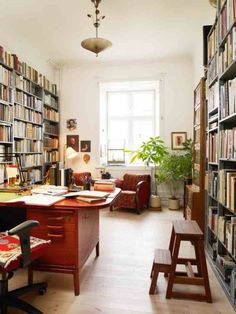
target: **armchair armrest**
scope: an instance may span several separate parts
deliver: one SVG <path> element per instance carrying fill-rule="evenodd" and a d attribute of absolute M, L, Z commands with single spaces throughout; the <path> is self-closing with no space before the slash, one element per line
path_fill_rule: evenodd
<path fill-rule="evenodd" d="M 31 260 L 30 253 L 30 233 L 32 228 L 39 225 L 39 222 L 34 220 L 29 220 L 20 224 L 8 231 L 8 234 L 11 235 L 15 235 L 19 236 L 20 240 L 22 255 L 22 266 L 24 267 L 30 264 Z"/>
<path fill-rule="evenodd" d="M 146 181 L 140 181 L 136 186 L 136 199 L 138 208 L 143 208 L 144 205 L 148 206 L 149 199 L 150 195 L 150 182 Z"/>
<path fill-rule="evenodd" d="M 122 191 L 123 187 L 123 183 L 124 181 L 120 179 L 116 179 L 115 181 L 115 185 L 116 187 L 121 189 Z"/>

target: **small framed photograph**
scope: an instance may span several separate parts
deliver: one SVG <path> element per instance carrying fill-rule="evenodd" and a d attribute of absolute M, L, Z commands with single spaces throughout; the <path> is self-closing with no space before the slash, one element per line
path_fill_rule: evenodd
<path fill-rule="evenodd" d="M 67 129 L 71 131 L 75 130 L 77 126 L 77 119 L 69 119 L 66 121 L 67 127 Z"/>
<path fill-rule="evenodd" d="M 79 135 L 67 135 L 67 147 L 71 147 L 77 152 L 79 152 Z"/>
<path fill-rule="evenodd" d="M 184 149 L 183 143 L 187 140 L 187 132 L 171 132 L 171 149 L 174 150 L 180 150 Z"/>
<path fill-rule="evenodd" d="M 81 141 L 80 144 L 81 148 L 81 152 L 91 152 L 91 141 Z"/>

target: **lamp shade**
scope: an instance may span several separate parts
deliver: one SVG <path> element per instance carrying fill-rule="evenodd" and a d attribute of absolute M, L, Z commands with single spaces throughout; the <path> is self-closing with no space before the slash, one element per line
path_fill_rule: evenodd
<path fill-rule="evenodd" d="M 93 37 L 95 38 L 90 38 L 86 39 L 81 42 L 81 46 L 85 49 L 86 49 L 96 54 L 97 54 L 106 49 L 112 46 L 112 44 L 109 40 L 99 37 Z"/>
<path fill-rule="evenodd" d="M 215 8 L 217 7 L 217 0 L 209 0 L 210 4 Z"/>
<path fill-rule="evenodd" d="M 65 155 L 67 159 L 71 159 L 75 158 L 78 154 L 72 147 L 68 147 L 67 146 Z"/>

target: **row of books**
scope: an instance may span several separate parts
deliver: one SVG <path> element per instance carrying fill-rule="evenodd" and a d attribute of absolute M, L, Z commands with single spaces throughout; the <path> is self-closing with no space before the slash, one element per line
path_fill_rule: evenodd
<path fill-rule="evenodd" d="M 228 251 L 229 252 L 234 256 L 236 256 L 236 217 L 232 215 L 225 214 L 224 216 L 219 216 L 218 219 L 218 237 L 220 241 L 224 244 Z"/>
<path fill-rule="evenodd" d="M 217 200 L 218 198 L 218 171 L 210 170 L 208 172 L 208 192 L 213 198 Z"/>
<path fill-rule="evenodd" d="M 216 234 L 217 234 L 217 227 L 218 215 L 218 211 L 217 206 L 209 206 L 208 209 L 208 225 L 212 231 Z"/>
<path fill-rule="evenodd" d="M 0 126 L 0 141 L 9 142 L 13 141 L 12 140 L 12 137 L 11 126 L 1 125 Z"/>
<path fill-rule="evenodd" d="M 44 155 L 44 161 L 47 162 L 55 162 L 59 160 L 59 152 L 57 151 L 52 151 L 44 150 L 43 157 Z"/>
<path fill-rule="evenodd" d="M 208 68 L 208 73 L 207 71 L 208 79 L 208 84 L 211 84 L 216 78 L 218 74 L 218 62 L 217 53 L 214 58 L 212 60 Z"/>
<path fill-rule="evenodd" d="M 41 124 L 42 124 L 42 113 L 35 111 L 32 110 L 25 107 L 21 105 L 15 104 L 14 107 L 14 118 L 16 118 L 29 121 L 30 122 Z"/>
<path fill-rule="evenodd" d="M 61 170 L 59 163 L 58 163 L 54 166 L 50 167 L 49 172 L 49 177 L 50 185 L 63 186 L 69 186 L 70 182 L 71 184 L 71 179 L 72 174 L 71 169 L 66 169 L 62 168 Z"/>
<path fill-rule="evenodd" d="M 209 134 L 209 154 L 208 159 L 209 157 L 209 162 L 217 162 L 218 158 L 217 148 L 218 146 L 218 133 L 216 132 L 214 132 Z"/>
<path fill-rule="evenodd" d="M 37 87 L 37 85 L 36 85 L 30 81 L 29 81 L 25 79 L 20 75 L 16 75 L 15 82 L 15 84 L 16 88 L 20 89 L 24 91 L 32 94 L 41 98 L 42 98 L 42 88 Z"/>
<path fill-rule="evenodd" d="M 223 49 L 219 55 L 219 73 L 222 74 L 228 67 L 231 63 L 232 61 L 236 59 L 236 27 L 234 27 L 231 32 L 227 35 L 227 38 L 225 43 Z"/>
<path fill-rule="evenodd" d="M 42 140 L 43 134 L 42 127 L 28 123 L 20 121 L 14 121 L 14 136 L 17 137 L 25 137 L 29 139 L 38 140 Z"/>
<path fill-rule="evenodd" d="M 209 122 L 209 130 L 211 130 L 217 127 L 218 127 L 218 121 L 213 121 L 215 122 Z"/>
<path fill-rule="evenodd" d="M 45 122 L 44 125 L 44 132 L 45 132 L 57 135 L 59 134 L 59 129 L 58 125 L 47 123 L 49 122 Z"/>
<path fill-rule="evenodd" d="M 21 157 L 22 167 L 29 167 L 38 166 L 42 165 L 42 155 L 40 154 L 25 154 L 27 155 L 22 155 Z"/>
<path fill-rule="evenodd" d="M 12 54 L 8 53 L 1 45 L 0 47 L 0 62 L 4 64 L 9 67 L 13 68 L 14 64 L 13 58 Z"/>
<path fill-rule="evenodd" d="M 10 71 L 1 65 L 0 66 L 0 83 L 4 84 L 10 87 L 13 85 L 13 75 L 12 71 Z"/>
<path fill-rule="evenodd" d="M 0 162 L 3 162 L 12 160 L 12 158 L 7 155 L 12 153 L 12 146 L 8 146 L 1 144 L 0 147 Z"/>
<path fill-rule="evenodd" d="M 222 169 L 220 170 L 219 171 L 219 185 L 218 198 L 219 202 L 231 210 L 235 212 L 236 212 L 236 169 Z"/>
<path fill-rule="evenodd" d="M 56 138 L 44 137 L 44 148 L 46 148 L 57 149 L 59 146 L 59 142 L 58 138 Z"/>
<path fill-rule="evenodd" d="M 16 90 L 15 93 L 15 102 L 17 102 L 17 103 L 31 108 L 40 111 L 42 111 L 42 104 L 43 106 L 42 100 L 30 95 L 24 93 L 24 92 Z"/>
<path fill-rule="evenodd" d="M 8 122 L 12 122 L 13 120 L 13 113 L 12 106 L 4 105 L 0 103 L 0 120 Z"/>
<path fill-rule="evenodd" d="M 54 121 L 59 122 L 59 112 L 56 111 L 52 109 L 48 108 L 44 108 L 44 117 L 47 119 Z"/>
<path fill-rule="evenodd" d="M 57 88 L 56 84 L 51 83 L 44 75 L 43 80 L 43 85 L 44 89 L 50 92 L 55 95 L 57 95 Z"/>
<path fill-rule="evenodd" d="M 236 159 L 236 127 L 232 129 L 221 130 L 220 133 L 220 154 L 221 158 L 232 159 Z"/>
<path fill-rule="evenodd" d="M 229 30 L 236 18 L 236 4 L 235 0 L 227 0 L 227 2 L 222 11 L 220 16 L 219 23 L 219 40 L 222 41 L 226 35 L 228 30 Z"/>
<path fill-rule="evenodd" d="M 208 94 L 208 112 L 210 112 L 214 109 L 218 107 L 219 107 L 219 85 L 217 81 L 210 89 L 209 87 Z"/>
<path fill-rule="evenodd" d="M 217 50 L 218 42 L 218 26 L 216 22 L 216 25 L 211 33 L 208 38 L 208 45 L 207 49 L 208 53 L 208 63 L 209 63 L 215 54 Z"/>
<path fill-rule="evenodd" d="M 220 111 L 220 119 L 222 119 L 226 117 L 235 113 L 236 113 L 236 78 L 235 78 L 232 80 L 226 81 L 225 84 L 221 85 L 220 88 L 220 104 L 221 102 Z"/>
<path fill-rule="evenodd" d="M 39 169 L 32 169 L 29 171 L 25 171 L 24 173 L 25 179 L 26 181 L 32 183 L 30 184 L 38 183 L 42 181 L 42 171 Z"/>
<path fill-rule="evenodd" d="M 3 100 L 7 102 L 12 103 L 13 101 L 13 90 L 8 88 L 9 87 L 3 86 L 5 85 L 0 85 L 0 100 Z"/>
<path fill-rule="evenodd" d="M 15 147 L 15 152 L 30 153 L 38 153 L 42 152 L 42 141 L 35 141 L 28 139 L 23 139 L 21 140 L 16 140 L 14 141 Z"/>
<path fill-rule="evenodd" d="M 45 104 L 49 106 L 54 108 L 54 109 L 58 110 L 58 102 L 56 98 L 55 98 L 50 94 L 45 94 L 44 101 Z"/>

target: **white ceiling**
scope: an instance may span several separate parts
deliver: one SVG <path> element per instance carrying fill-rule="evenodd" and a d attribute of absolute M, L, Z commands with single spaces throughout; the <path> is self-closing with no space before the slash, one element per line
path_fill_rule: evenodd
<path fill-rule="evenodd" d="M 208 0 L 102 0 L 100 7 L 101 13 L 107 16 L 99 29 L 99 35 L 110 40 L 113 44 L 112 48 L 100 54 L 99 59 L 106 62 L 156 60 L 160 58 L 166 58 L 192 55 L 199 41 L 203 25 L 213 22 L 214 10 L 209 4 Z M 17 37 L 41 52 L 43 56 L 58 63 L 94 61 L 95 55 L 81 47 L 80 43 L 83 39 L 94 36 L 95 30 L 91 20 L 87 18 L 87 13 L 94 13 L 94 6 L 90 0 L 0 0 L 0 19 L 1 27 L 7 35 Z"/>

